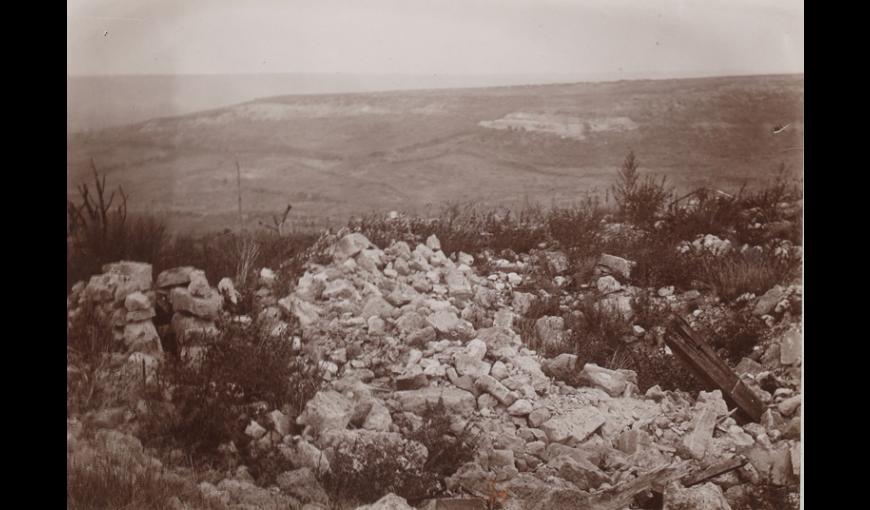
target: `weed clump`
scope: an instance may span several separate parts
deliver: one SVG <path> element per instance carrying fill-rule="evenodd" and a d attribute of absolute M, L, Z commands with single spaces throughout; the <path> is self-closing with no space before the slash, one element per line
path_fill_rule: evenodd
<path fill-rule="evenodd" d="M 67 460 L 67 508 L 71 510 L 112 510 L 122 508 L 149 510 L 160 510 L 174 506 L 172 500 L 177 500 L 176 506 L 183 501 L 200 509 L 218 510 L 225 507 L 214 501 L 206 500 L 192 483 L 176 476 L 168 476 L 160 469 L 153 466 L 141 466 L 128 457 L 103 453 L 86 463 Z"/>
<path fill-rule="evenodd" d="M 174 412 L 152 414 L 144 435 L 152 442 L 166 444 L 204 455 L 214 453 L 219 445 L 232 441 L 238 447 L 247 444 L 249 438 L 243 434 L 245 427 L 258 411 L 282 408 L 293 420 L 321 387 L 321 376 L 315 363 L 295 350 L 288 332 L 275 336 L 266 325 L 255 321 L 248 325 L 232 322 L 220 325 L 220 337 L 204 341 L 201 345 L 182 345 L 177 358 L 170 358 L 160 374 L 161 385 L 157 390 L 158 400 L 165 393 L 170 392 Z M 259 403 L 265 403 L 268 409 L 264 409 Z"/>

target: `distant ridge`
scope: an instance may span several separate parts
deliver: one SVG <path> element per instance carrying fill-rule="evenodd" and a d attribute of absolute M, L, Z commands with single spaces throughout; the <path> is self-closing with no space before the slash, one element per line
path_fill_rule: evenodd
<path fill-rule="evenodd" d="M 687 78 L 664 72 L 630 74 L 617 72 L 593 74 L 570 73 L 560 74 L 487 75 L 362 75 L 342 73 L 303 74 L 299 73 L 253 75 L 249 74 L 143 75 L 68 76 L 68 93 L 67 122 L 69 133 L 91 131 L 163 117 L 192 113 L 268 97 L 321 94 L 356 93 L 430 89 L 468 88 L 652 79 L 672 79 Z"/>

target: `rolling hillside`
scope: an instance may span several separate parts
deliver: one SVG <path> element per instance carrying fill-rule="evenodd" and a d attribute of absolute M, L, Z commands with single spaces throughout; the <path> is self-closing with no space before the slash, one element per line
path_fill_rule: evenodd
<path fill-rule="evenodd" d="M 205 231 L 236 225 L 236 157 L 242 169 L 243 206 L 250 217 L 278 213 L 288 202 L 293 204 L 292 219 L 299 228 L 345 222 L 350 215 L 373 211 L 405 210 L 420 213 L 435 209 L 446 201 L 469 201 L 488 206 L 518 206 L 528 201 L 546 204 L 574 202 L 586 192 L 604 193 L 629 147 L 637 153 L 643 171 L 667 175 L 680 189 L 704 185 L 736 190 L 741 183 L 758 184 L 771 178 L 781 161 L 798 173 L 802 170 L 803 118 L 803 75 L 639 81 L 373 93 L 271 97 L 229 107 L 70 136 L 68 147 L 68 183 L 71 194 L 76 183 L 89 177 L 90 157 L 113 185 L 120 184 L 129 192 L 131 210 L 164 213 L 177 231 Z M 774 128 L 789 124 L 788 128 L 776 134 Z"/>

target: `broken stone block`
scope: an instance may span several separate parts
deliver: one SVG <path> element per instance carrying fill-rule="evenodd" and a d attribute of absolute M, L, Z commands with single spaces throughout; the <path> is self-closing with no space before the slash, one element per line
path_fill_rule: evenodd
<path fill-rule="evenodd" d="M 787 485 L 793 470 L 791 464 L 791 453 L 789 444 L 786 442 L 782 442 L 774 446 L 767 446 L 759 444 L 749 450 L 744 454 L 758 473 L 762 476 L 766 477 L 773 485 Z"/>
<path fill-rule="evenodd" d="M 162 352 L 162 347 L 155 325 L 149 320 L 144 321 L 127 323 L 124 327 L 123 340 L 125 346 L 129 352 L 140 352 L 153 353 Z"/>
<path fill-rule="evenodd" d="M 760 317 L 761 316 L 770 314 L 779 302 L 783 300 L 786 296 L 786 288 L 780 285 L 776 285 L 759 298 L 753 310 L 753 314 Z"/>
<path fill-rule="evenodd" d="M 427 375 L 423 373 L 419 373 L 415 374 L 409 374 L 400 376 L 395 379 L 396 390 L 403 391 L 419 389 L 428 386 L 429 382 Z"/>
<path fill-rule="evenodd" d="M 606 421 L 605 417 L 595 407 L 582 407 L 571 411 L 565 414 L 551 418 L 541 425 L 541 429 L 546 433 L 549 440 L 553 442 L 564 442 L 570 440 L 579 443 L 585 440 L 603 425 Z"/>
<path fill-rule="evenodd" d="M 530 425 L 535 428 L 539 428 L 542 424 L 551 418 L 551 414 L 549 410 L 545 408 L 539 408 L 533 410 L 528 416 L 528 420 Z"/>
<path fill-rule="evenodd" d="M 636 262 L 619 257 L 607 254 L 602 254 L 599 259 L 594 270 L 595 274 L 609 274 L 616 275 L 625 280 L 629 279 L 631 271 L 636 265 Z"/>
<path fill-rule="evenodd" d="M 692 431 L 684 437 L 681 445 L 684 452 L 696 459 L 703 459 L 712 441 L 713 433 L 716 423 L 717 411 L 711 407 L 702 407 L 699 413 L 696 414 L 693 420 Z"/>
<path fill-rule="evenodd" d="M 547 465 L 557 469 L 560 477 L 573 483 L 581 490 L 588 490 L 598 488 L 601 484 L 610 482 L 610 478 L 596 466 L 587 460 L 566 455 L 560 455 L 548 461 Z"/>
<path fill-rule="evenodd" d="M 596 282 L 596 287 L 600 293 L 604 294 L 608 294 L 620 291 L 623 287 L 614 277 L 610 276 L 604 276 L 599 278 Z"/>
<path fill-rule="evenodd" d="M 390 413 L 384 404 L 377 400 L 373 400 L 371 408 L 362 425 L 362 428 L 366 430 L 381 431 L 389 431 L 392 424 L 392 418 Z"/>
<path fill-rule="evenodd" d="M 222 304 L 222 297 L 216 292 L 211 291 L 207 297 L 198 297 L 193 295 L 189 289 L 181 287 L 175 287 L 170 292 L 169 297 L 173 310 L 177 312 L 182 311 L 201 318 L 206 319 L 213 320 L 217 318 Z"/>
<path fill-rule="evenodd" d="M 436 331 L 444 334 L 448 334 L 452 332 L 460 326 L 461 321 L 455 313 L 445 310 L 440 310 L 427 318 L 430 325 L 435 328 Z"/>
<path fill-rule="evenodd" d="M 313 325 L 319 318 L 321 310 L 317 305 L 300 299 L 296 296 L 292 294 L 280 300 L 277 302 L 283 312 L 296 318 L 303 328 Z"/>
<path fill-rule="evenodd" d="M 279 410 L 273 410 L 272 412 L 268 413 L 267 418 L 273 430 L 282 437 L 288 435 L 291 431 L 291 422 L 290 418 Z"/>
<path fill-rule="evenodd" d="M 398 401 L 402 410 L 411 412 L 420 415 L 425 412 L 427 406 L 435 407 L 441 398 L 448 412 L 464 416 L 470 415 L 476 409 L 476 399 L 472 393 L 457 388 L 447 387 L 428 387 L 422 389 L 406 391 L 397 391 L 393 393 L 394 398 Z"/>
<path fill-rule="evenodd" d="M 472 295 L 472 288 L 466 276 L 461 272 L 455 269 L 448 272 L 445 279 L 446 281 L 449 296 L 459 299 L 469 299 Z"/>
<path fill-rule="evenodd" d="M 408 345 L 419 346 L 423 346 L 437 339 L 437 334 L 434 328 L 430 326 L 427 326 L 410 334 L 406 338 Z"/>
<path fill-rule="evenodd" d="M 508 413 L 512 416 L 525 416 L 529 415 L 533 411 L 533 405 L 529 400 L 521 399 L 516 401 L 508 407 Z"/>
<path fill-rule="evenodd" d="M 734 370 L 739 375 L 756 375 L 764 370 L 763 366 L 754 359 L 743 357 Z"/>
<path fill-rule="evenodd" d="M 331 500 L 318 481 L 314 471 L 310 468 L 304 467 L 294 470 L 284 472 L 276 476 L 275 483 L 284 493 L 306 502 L 327 505 Z"/>
<path fill-rule="evenodd" d="M 688 488 L 684 487 L 677 482 L 673 482 L 666 488 L 664 493 L 662 510 L 732 510 L 726 499 L 724 494 L 719 486 L 710 482 Z"/>
<path fill-rule="evenodd" d="M 297 419 L 298 424 L 311 427 L 316 436 L 328 430 L 344 430 L 350 421 L 354 411 L 354 405 L 352 401 L 334 390 L 319 391 L 306 405 L 304 411 Z"/>
<path fill-rule="evenodd" d="M 164 270 L 157 276 L 156 287 L 162 289 L 175 286 L 188 285 L 190 281 L 190 274 L 196 269 L 191 266 L 182 266 Z"/>
<path fill-rule="evenodd" d="M 802 334 L 799 328 L 792 328 L 785 333 L 780 344 L 780 362 L 784 365 L 794 365 L 802 358 Z"/>
<path fill-rule="evenodd" d="M 512 295 L 512 306 L 514 311 L 520 315 L 524 315 L 527 313 L 535 299 L 534 295 L 527 293 L 514 291 Z"/>
<path fill-rule="evenodd" d="M 170 323 L 170 327 L 176 338 L 179 342 L 186 343 L 205 340 L 209 338 L 213 338 L 219 336 L 219 331 L 213 322 L 186 315 L 182 313 L 175 313 L 172 318 Z"/>
<path fill-rule="evenodd" d="M 476 338 L 486 344 L 487 350 L 492 356 L 496 353 L 503 352 L 512 348 L 516 348 L 521 344 L 521 340 L 518 335 L 511 330 L 506 328 L 496 327 L 484 328 L 477 331 Z"/>
<path fill-rule="evenodd" d="M 356 510 L 415 510 L 415 508 L 409 505 L 405 499 L 392 493 L 385 496 L 374 503 L 357 507 Z"/>
<path fill-rule="evenodd" d="M 783 416 L 791 416 L 801 406 L 802 400 L 801 395 L 797 395 L 786 399 L 777 404 L 777 408 Z"/>
<path fill-rule="evenodd" d="M 236 289 L 231 279 L 227 277 L 223 277 L 219 282 L 217 287 L 219 292 L 225 300 L 233 305 L 238 305 L 241 299 L 241 294 Z"/>
<path fill-rule="evenodd" d="M 213 292 L 206 277 L 205 272 L 201 270 L 195 270 L 190 275 L 190 281 L 187 288 L 191 295 L 198 298 L 202 298 L 209 297 Z"/>
<path fill-rule="evenodd" d="M 543 360 L 541 365 L 544 373 L 559 380 L 570 382 L 573 381 L 577 374 L 576 373 L 577 356 L 572 354 L 563 353 L 553 358 L 548 358 Z"/>
<path fill-rule="evenodd" d="M 557 349 L 565 344 L 564 318 L 553 316 L 545 316 L 538 319 L 535 324 L 535 330 L 536 336 L 541 345 L 546 349 Z"/>
<path fill-rule="evenodd" d="M 351 233 L 341 238 L 333 247 L 333 258 L 336 263 L 340 263 L 356 255 L 365 249 L 370 247 L 371 243 L 363 234 L 357 233 Z"/>
<path fill-rule="evenodd" d="M 138 291 L 148 291 L 152 285 L 152 265 L 147 263 L 126 261 L 122 261 L 105 265 L 101 268 L 104 274 L 108 274 L 113 276 L 117 285 L 115 290 L 114 299 L 117 301 L 123 300 L 128 294 Z"/>
<path fill-rule="evenodd" d="M 475 379 L 475 386 L 479 391 L 488 393 L 493 396 L 502 404 L 506 406 L 510 406 L 516 401 L 516 397 L 502 384 L 494 378 L 488 375 L 484 375 Z"/>
<path fill-rule="evenodd" d="M 637 452 L 640 447 L 651 443 L 651 438 L 644 430 L 631 429 L 625 431 L 618 436 L 615 442 L 614 446 L 621 451 L 627 454 L 631 455 Z"/>
<path fill-rule="evenodd" d="M 600 388 L 614 398 L 623 394 L 629 382 L 632 382 L 629 375 L 620 371 L 612 370 L 601 367 L 593 363 L 588 363 L 584 365 L 583 369 L 577 376 L 578 381 L 591 386 Z M 636 374 L 633 379 L 636 381 Z"/>
<path fill-rule="evenodd" d="M 139 290 L 135 292 L 127 295 L 124 301 L 124 307 L 128 312 L 145 311 L 152 309 L 152 304 L 149 298 Z"/>
<path fill-rule="evenodd" d="M 713 410 L 716 414 L 717 418 L 725 416 L 728 414 L 728 407 L 722 395 L 722 391 L 717 389 L 709 392 L 705 391 L 700 391 L 695 406 L 696 408 L 707 407 Z"/>

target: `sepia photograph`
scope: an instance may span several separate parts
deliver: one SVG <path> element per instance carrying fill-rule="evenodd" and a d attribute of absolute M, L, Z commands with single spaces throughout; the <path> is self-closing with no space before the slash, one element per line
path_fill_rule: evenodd
<path fill-rule="evenodd" d="M 804 2 L 797 0 L 67 0 L 67 509 L 80 510 L 794 510 L 803 509 Z"/>

